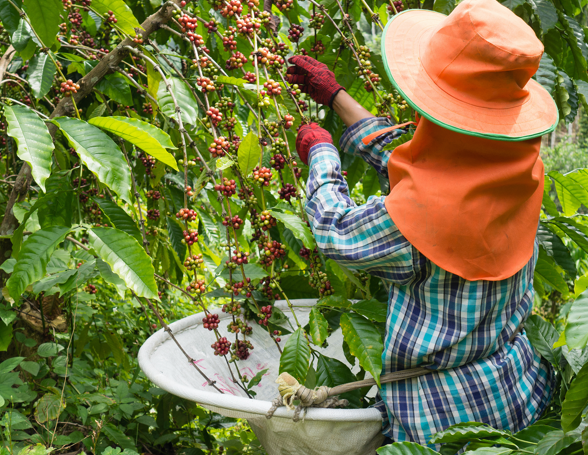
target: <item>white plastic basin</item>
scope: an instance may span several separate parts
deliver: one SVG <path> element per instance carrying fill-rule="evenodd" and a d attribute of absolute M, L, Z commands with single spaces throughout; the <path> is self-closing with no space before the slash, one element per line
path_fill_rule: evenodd
<path fill-rule="evenodd" d="M 248 360 L 237 362 L 241 374 L 251 378 L 258 372 L 267 368 L 268 372 L 256 388 L 257 396 L 252 400 L 232 381 L 230 372 L 224 359 L 214 354 L 210 346 L 215 340 L 214 333 L 202 327 L 203 313 L 199 313 L 170 324 L 170 328 L 181 345 L 223 393 L 216 391 L 190 364 L 166 332 L 161 330 L 152 335 L 140 349 L 138 358 L 140 366 L 149 379 L 159 387 L 174 395 L 193 401 L 212 411 L 231 417 L 247 419 L 253 430 L 269 455 L 372 455 L 382 442 L 380 413 L 374 409 L 333 409 L 309 408 L 303 421 L 292 422 L 293 411 L 289 411 L 284 407 L 279 408 L 271 420 L 265 417 L 273 399 L 278 395 L 277 386 L 274 382 L 279 373 L 279 352 L 264 327 L 252 323 L 254 333 L 249 337 L 254 347 Z M 342 334 L 339 328 L 329 339 L 329 347 L 320 351 L 326 355 L 337 359 L 349 365 L 341 351 Z M 298 319 L 303 326 L 307 324 L 311 307 L 315 304 L 315 300 L 292 300 Z M 219 332 L 230 340 L 235 337 L 226 330 L 228 315 L 219 310 L 215 312 L 220 317 Z M 293 322 L 293 317 L 285 301 L 279 301 L 275 303 Z M 281 336 L 283 347 L 288 336 Z"/>

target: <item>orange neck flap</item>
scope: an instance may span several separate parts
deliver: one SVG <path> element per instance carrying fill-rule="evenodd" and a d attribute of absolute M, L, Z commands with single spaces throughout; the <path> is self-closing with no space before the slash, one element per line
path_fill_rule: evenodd
<path fill-rule="evenodd" d="M 436 265 L 467 280 L 484 280 L 497 281 L 510 277 L 523 268 L 532 256 L 542 200 L 544 180 L 544 167 L 539 155 L 541 137 L 519 142 L 504 142 L 460 134 L 441 127 L 422 117 L 419 122 L 412 140 L 396 148 L 389 159 L 388 168 L 391 190 L 385 201 L 386 208 L 396 225 L 409 242 Z"/>

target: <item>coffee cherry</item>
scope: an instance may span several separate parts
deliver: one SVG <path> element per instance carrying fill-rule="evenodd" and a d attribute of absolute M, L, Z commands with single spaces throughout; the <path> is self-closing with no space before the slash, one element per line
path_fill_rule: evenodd
<path fill-rule="evenodd" d="M 193 244 L 198 242 L 198 233 L 197 231 L 193 229 L 188 229 L 190 230 L 184 230 L 183 232 L 183 236 L 182 243 L 188 244 L 189 245 L 193 245 Z"/>
<path fill-rule="evenodd" d="M 285 120 L 284 127 L 286 129 L 288 129 L 292 127 L 294 122 L 294 118 L 292 115 L 288 114 L 284 115 L 284 122 Z"/>
<path fill-rule="evenodd" d="M 271 167 L 277 170 L 280 170 L 285 168 L 286 162 L 285 157 L 281 154 L 277 154 L 272 157 L 272 158 L 270 162 Z"/>
<path fill-rule="evenodd" d="M 254 168 L 252 177 L 255 182 L 262 186 L 269 186 L 272 176 L 272 171 L 265 167 L 260 167 L 258 166 Z"/>
<path fill-rule="evenodd" d="M 304 29 L 301 25 L 292 24 L 290 27 L 288 37 L 292 42 L 297 43 L 302 35 L 304 31 Z"/>
<path fill-rule="evenodd" d="M 118 21 L 113 11 L 109 10 L 104 16 L 107 23 L 117 23 Z"/>
<path fill-rule="evenodd" d="M 147 218 L 151 219 L 152 220 L 158 220 L 160 216 L 160 214 L 159 210 L 155 209 L 149 209 L 147 213 Z"/>
<path fill-rule="evenodd" d="M 285 201 L 290 202 L 291 198 L 298 198 L 297 194 L 298 194 L 296 189 L 293 184 L 287 183 L 282 187 L 278 191 L 280 199 L 287 200 Z"/>
<path fill-rule="evenodd" d="M 76 93 L 80 89 L 80 85 L 75 83 L 70 79 L 65 82 L 62 82 L 60 88 L 60 92 L 64 94 L 64 96 L 71 96 L 71 95 Z"/>
<path fill-rule="evenodd" d="M 178 20 L 182 28 L 182 32 L 187 33 L 188 31 L 192 31 L 192 32 L 197 28 L 198 22 L 197 18 L 193 18 L 187 15 L 188 14 L 183 14 Z"/>
<path fill-rule="evenodd" d="M 194 221 L 197 219 L 197 215 L 196 211 L 192 209 L 182 208 L 182 210 L 181 208 L 177 214 L 176 212 L 176 217 L 181 220 L 190 221 Z"/>
<path fill-rule="evenodd" d="M 231 0 L 227 2 L 225 7 L 221 9 L 221 15 L 224 17 L 239 16 L 241 13 L 243 9 L 241 2 L 238 0 Z"/>
<path fill-rule="evenodd" d="M 85 292 L 89 293 L 90 294 L 96 294 L 97 292 L 97 290 L 95 286 L 91 284 L 87 284 L 85 288 L 84 287 Z"/>
<path fill-rule="evenodd" d="M 311 21 L 310 19 L 309 27 L 313 28 L 317 30 L 321 29 L 324 24 L 325 20 L 325 16 L 321 13 L 315 13 L 311 14 Z"/>
<path fill-rule="evenodd" d="M 191 271 L 195 269 L 200 267 L 204 262 L 202 254 L 194 254 L 196 255 L 189 256 L 184 262 L 184 266 L 187 270 Z"/>
<path fill-rule="evenodd" d="M 293 6 L 293 0 L 276 0 L 274 4 L 275 4 L 276 7 L 282 11 L 286 11 L 290 10 Z"/>
<path fill-rule="evenodd" d="M 243 221 L 238 215 L 236 215 L 231 218 L 230 216 L 225 216 L 225 218 L 222 223 L 225 226 L 230 226 L 234 228 L 236 230 L 240 229 L 244 222 Z"/>
<path fill-rule="evenodd" d="M 221 337 L 220 339 L 211 345 L 211 346 L 214 351 L 214 355 L 221 356 L 219 355 L 224 355 L 228 354 L 230 350 L 231 344 L 227 339 L 226 337 Z"/>
<path fill-rule="evenodd" d="M 186 291 L 190 293 L 203 294 L 206 290 L 206 288 L 204 280 L 197 280 L 192 282 L 186 287 Z"/>
<path fill-rule="evenodd" d="M 281 87 L 279 83 L 271 79 L 268 80 L 268 81 L 263 84 L 263 86 L 269 96 L 276 96 L 281 94 Z"/>
<path fill-rule="evenodd" d="M 221 193 L 227 197 L 231 197 L 232 195 L 236 194 L 236 185 L 235 180 L 230 180 L 226 178 L 224 178 L 222 183 L 220 184 L 216 184 L 214 187 L 215 190 Z"/>
<path fill-rule="evenodd" d="M 213 81 L 210 79 L 206 77 L 198 77 L 197 80 L 196 84 L 202 88 L 202 93 L 212 92 L 216 90 L 216 88 Z"/>
<path fill-rule="evenodd" d="M 207 316 L 202 319 L 203 327 L 209 330 L 210 331 L 212 331 L 218 328 L 219 322 L 219 316 L 216 314 L 208 314 Z"/>
<path fill-rule="evenodd" d="M 212 107 L 210 107 L 206 113 L 207 115 L 210 119 L 214 126 L 216 126 L 221 122 L 223 117 L 222 113 L 220 113 L 219 109 Z"/>

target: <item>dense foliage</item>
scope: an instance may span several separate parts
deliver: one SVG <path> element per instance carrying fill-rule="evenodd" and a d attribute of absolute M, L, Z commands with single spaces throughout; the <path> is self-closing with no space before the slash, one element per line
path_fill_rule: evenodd
<path fill-rule="evenodd" d="M 400 122 L 412 118 L 412 111 L 387 82 L 379 50 L 379 31 L 393 13 L 414 6 L 449 13 L 455 5 L 451 0 L 415 2 L 265 0 L 160 1 L 153 0 L 0 0 L 2 113 L 2 178 L 0 182 L 2 299 L 0 307 L 0 425 L 0 454 L 91 453 L 264 453 L 250 429 L 241 422 L 218 416 L 150 385 L 134 360 L 139 346 L 157 327 L 195 312 L 207 312 L 206 327 L 216 333 L 219 319 L 208 310 L 217 307 L 232 315 L 231 340 L 218 335 L 210 354 L 225 355 L 243 391 L 253 397 L 251 383 L 260 379 L 241 376 L 234 363 L 245 361 L 254 347 L 246 337 L 254 323 L 266 328 L 282 356 L 280 366 L 308 385 L 334 385 L 360 379 L 367 373 L 379 378 L 388 286 L 378 279 L 344 268 L 317 251 L 304 211 L 304 190 L 308 169 L 297 160 L 294 144 L 296 127 L 310 119 L 321 122 L 338 140 L 344 126 L 332 110 L 317 105 L 283 80 L 289 55 L 308 54 L 327 64 L 350 93 L 369 110 Z M 471 440 L 468 450 L 570 453 L 581 451 L 582 412 L 588 403 L 588 334 L 588 263 L 588 224 L 578 211 L 588 207 L 588 169 L 564 174 L 554 170 L 548 174 L 540 232 L 541 251 L 535 277 L 536 313 L 526 327 L 534 346 L 556 367 L 560 388 L 545 419 L 524 434 L 515 435 L 473 424 L 450 429 L 436 436 L 434 442 L 447 442 L 442 451 L 449 455 Z M 582 3 L 508 0 L 504 3 L 531 24 L 547 47 L 537 78 L 554 94 L 563 120 L 573 121 L 588 84 Z M 343 156 L 343 165 L 353 198 L 360 203 L 372 195 L 386 194 L 387 184 L 359 158 Z M 317 298 L 308 326 L 288 331 L 275 299 Z M 351 364 L 359 363 L 360 374 L 316 351 L 339 326 L 344 328 L 343 352 Z M 432 450 L 411 444 L 389 446 L 381 453 L 424 452 Z M 351 406 L 368 406 L 371 400 L 356 392 L 350 398 Z M 390 145 L 391 149 L 410 138 L 409 132 Z"/>

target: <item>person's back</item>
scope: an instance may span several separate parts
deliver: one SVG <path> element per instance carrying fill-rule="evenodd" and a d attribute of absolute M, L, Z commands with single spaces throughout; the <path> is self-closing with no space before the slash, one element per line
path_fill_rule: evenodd
<path fill-rule="evenodd" d="M 428 11 L 408 11 L 392 18 L 384 32 L 382 52 L 391 82 L 421 116 L 412 139 L 391 152 L 385 146 L 403 132 L 388 119 L 373 117 L 346 94 L 325 66 L 307 57 L 293 57 L 288 82 L 297 83 L 318 102 L 331 105 L 349 127 L 341 139 L 341 151 L 360 156 L 390 182 L 390 195 L 372 198 L 359 207 L 349 197 L 338 153 L 329 134 L 315 124 L 300 127 L 296 150 L 310 168 L 306 210 L 319 248 L 327 256 L 348 267 L 368 272 L 389 282 L 390 290 L 382 373 L 426 366 L 432 373 L 382 385 L 379 407 L 385 419 L 384 433 L 393 440 L 428 443 L 433 434 L 459 422 L 476 421 L 517 432 L 537 419 L 548 405 L 554 384 L 553 369 L 532 347 L 522 328 L 533 307 L 533 277 L 538 251 L 536 236 L 543 191 L 543 165 L 539 157 L 540 136 L 556 127 L 558 112 L 549 94 L 530 77 L 536 72 L 543 49 L 533 32 L 523 21 L 494 0 L 465 0 L 447 17 Z"/>

